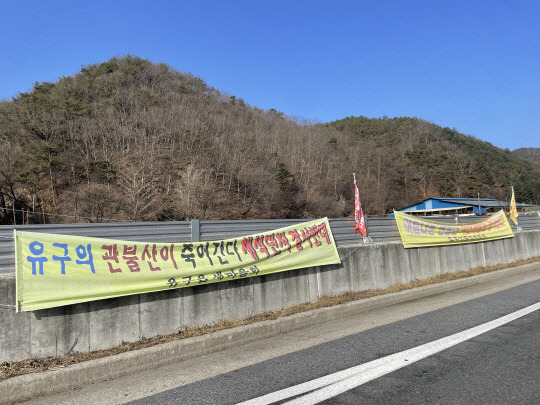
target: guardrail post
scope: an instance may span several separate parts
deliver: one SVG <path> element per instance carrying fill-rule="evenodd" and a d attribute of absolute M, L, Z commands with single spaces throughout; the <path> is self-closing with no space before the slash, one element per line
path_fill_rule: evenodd
<path fill-rule="evenodd" d="M 200 220 L 198 219 L 192 219 L 191 222 L 191 242 L 200 242 Z"/>

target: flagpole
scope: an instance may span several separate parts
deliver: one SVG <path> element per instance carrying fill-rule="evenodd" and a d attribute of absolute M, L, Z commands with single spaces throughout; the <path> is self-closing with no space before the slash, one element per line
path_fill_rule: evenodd
<path fill-rule="evenodd" d="M 356 226 L 353 232 L 359 231 L 363 236 L 363 242 L 364 244 L 368 243 L 373 245 L 376 249 L 379 245 L 373 241 L 369 235 L 367 229 L 367 222 L 364 215 L 362 211 L 359 195 L 358 187 L 357 186 L 355 173 L 353 171 L 353 175 L 355 190 L 355 218 Z M 360 227 L 360 223 L 364 224 L 363 225 L 363 233 Z"/>
<path fill-rule="evenodd" d="M 521 230 L 521 228 L 518 223 L 518 216 L 516 203 L 515 198 L 515 194 L 513 185 L 511 186 L 512 192 L 512 196 L 510 206 L 510 218 L 514 223 L 516 225 L 516 229 L 519 233 Z"/>
<path fill-rule="evenodd" d="M 513 185 L 511 186 L 512 192 L 512 202 L 511 202 L 513 207 L 515 207 L 516 216 L 515 220 L 516 224 L 516 227 L 520 226 L 518 224 L 517 207 L 515 201 L 515 194 Z"/>
<path fill-rule="evenodd" d="M 514 197 L 514 202 L 516 209 L 516 224 L 519 231 L 520 228 L 518 223 L 519 221 L 518 219 L 517 204 L 515 199 L 515 195 L 513 186 L 512 185 L 512 190 Z"/>
<path fill-rule="evenodd" d="M 366 225 L 366 229 L 365 227 L 366 236 L 363 236 L 363 244 L 368 243 L 368 241 L 370 239 L 366 239 L 370 237 L 368 236 L 367 227 L 367 222 Z M 355 206 L 356 204 L 356 198 L 357 186 L 355 172 L 353 172 L 353 176 L 355 188 Z M 355 218 L 356 216 L 356 206 L 355 208 Z"/>

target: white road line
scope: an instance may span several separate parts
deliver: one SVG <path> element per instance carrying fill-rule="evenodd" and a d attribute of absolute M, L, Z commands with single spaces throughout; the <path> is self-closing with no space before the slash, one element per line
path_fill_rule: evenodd
<path fill-rule="evenodd" d="M 315 404 L 343 393 L 354 388 L 413 363 L 489 331 L 540 309 L 540 302 L 497 319 L 472 328 L 402 352 L 391 355 L 320 378 L 243 402 L 237 405 L 267 405 L 303 394 L 310 393 L 286 403 L 292 405 L 304 405 Z"/>

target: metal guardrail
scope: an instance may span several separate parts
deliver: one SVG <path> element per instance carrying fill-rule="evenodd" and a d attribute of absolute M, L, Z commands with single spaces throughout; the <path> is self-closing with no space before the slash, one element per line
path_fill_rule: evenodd
<path fill-rule="evenodd" d="M 311 219 L 277 219 L 275 220 L 262 220 L 186 221 L 96 224 L 60 224 L 42 225 L 0 226 L 0 274 L 14 272 L 14 250 L 13 229 L 17 229 L 23 231 L 106 238 L 111 239 L 133 241 L 160 242 L 176 242 L 205 241 L 226 239 L 264 232 L 308 221 Z M 375 242 L 401 241 L 394 218 L 368 217 L 366 221 L 369 234 Z M 330 224 L 337 246 L 362 244 L 362 235 L 353 233 L 355 223 L 353 218 L 331 218 Z M 524 230 L 540 230 L 540 217 L 535 216 L 522 216 L 518 218 L 520 227 Z M 456 217 L 428 217 L 431 219 L 443 222 L 456 223 Z M 478 221 L 479 217 L 458 217 L 457 223 L 467 223 Z M 511 223 L 512 230 L 516 232 L 516 227 Z"/>

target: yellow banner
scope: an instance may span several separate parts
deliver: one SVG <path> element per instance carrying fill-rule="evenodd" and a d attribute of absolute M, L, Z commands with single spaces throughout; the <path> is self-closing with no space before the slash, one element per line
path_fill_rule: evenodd
<path fill-rule="evenodd" d="M 394 211 L 395 217 L 402 241 L 405 248 L 471 243 L 499 239 L 512 237 L 514 236 L 509 223 L 503 211 L 502 210 L 487 219 L 465 224 L 455 224 L 445 223 L 423 219 L 400 212 Z"/>
<path fill-rule="evenodd" d="M 195 243 L 161 243 L 133 242 L 93 238 L 15 231 L 16 246 L 17 311 L 26 311 L 141 293 L 233 280 L 307 267 L 341 263 L 328 221 L 324 218 L 261 234 L 227 240 Z"/>

